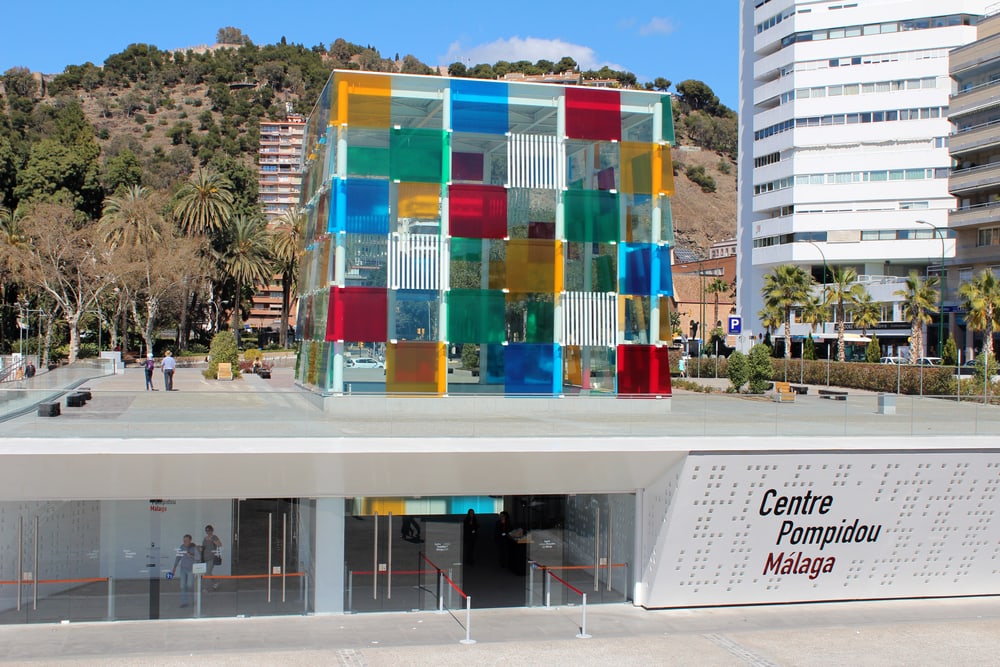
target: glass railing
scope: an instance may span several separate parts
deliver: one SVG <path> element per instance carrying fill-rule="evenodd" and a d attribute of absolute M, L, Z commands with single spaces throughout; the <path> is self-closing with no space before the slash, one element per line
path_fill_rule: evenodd
<path fill-rule="evenodd" d="M 672 398 L 620 397 L 606 393 L 547 396 L 504 396 L 502 388 L 481 386 L 495 393 L 455 393 L 444 396 L 383 394 L 375 380 L 353 384 L 350 394 L 320 396 L 295 386 L 290 369 L 275 369 L 270 379 L 248 374 L 231 381 L 208 380 L 196 369 L 177 369 L 174 392 L 164 392 L 159 369 L 154 378 L 155 391 L 144 391 L 142 371 L 130 368 L 125 375 L 99 376 L 100 369 L 69 368 L 38 375 L 31 381 L 0 386 L 0 414 L 4 415 L 3 430 L 6 437 L 47 438 L 175 438 L 452 437 L 718 437 L 803 437 L 886 435 L 926 436 L 994 435 L 1000 425 L 1000 397 L 971 386 L 972 378 L 962 381 L 962 395 L 933 393 L 930 375 L 910 387 L 916 395 L 896 395 L 896 373 L 880 398 L 879 392 L 831 388 L 847 395 L 827 396 L 824 384 L 813 385 L 790 401 L 774 402 L 769 393 L 758 395 L 724 393 L 728 382 L 724 378 L 693 380 L 715 386 L 713 394 L 675 388 Z M 58 416 L 46 417 L 46 404 L 58 410 Z M 790 373 L 788 382 L 799 384 L 798 373 Z M 888 395 L 895 402 L 890 411 L 884 404 Z M 91 397 L 76 397 L 85 388 Z M 382 378 L 381 370 L 365 370 Z"/>

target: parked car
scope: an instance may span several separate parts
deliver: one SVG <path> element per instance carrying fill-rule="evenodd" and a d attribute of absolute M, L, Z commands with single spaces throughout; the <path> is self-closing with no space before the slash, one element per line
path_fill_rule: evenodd
<path fill-rule="evenodd" d="M 348 366 L 354 368 L 383 369 L 385 368 L 384 363 L 372 357 L 363 357 L 350 360 Z"/>
<path fill-rule="evenodd" d="M 942 359 L 939 357 L 920 357 L 917 361 L 917 365 L 924 366 L 942 366 Z"/>
<path fill-rule="evenodd" d="M 880 363 L 882 364 L 901 365 L 907 362 L 901 357 L 885 356 L 880 358 Z"/>

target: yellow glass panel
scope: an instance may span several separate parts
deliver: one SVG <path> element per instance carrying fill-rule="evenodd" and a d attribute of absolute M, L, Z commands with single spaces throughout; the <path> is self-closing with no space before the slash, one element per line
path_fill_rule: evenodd
<path fill-rule="evenodd" d="M 443 395 L 446 390 L 447 369 L 446 364 L 445 344 L 436 342 L 401 341 L 387 346 L 387 355 L 386 389 L 387 393 L 402 394 L 430 394 Z"/>
<path fill-rule="evenodd" d="M 364 127 L 389 127 L 391 120 L 391 77 L 366 73 L 359 73 L 337 72 L 336 77 L 337 86 L 336 123 L 346 123 L 351 126 Z"/>
<path fill-rule="evenodd" d="M 669 146 L 656 146 L 653 155 L 653 193 L 666 196 L 673 196 L 675 192 L 671 150 Z"/>
<path fill-rule="evenodd" d="M 400 516 L 406 514 L 406 508 L 405 499 L 401 498 L 378 498 L 366 497 L 364 500 L 363 514 L 370 515 L 377 513 L 382 516 L 388 515 L 390 512 L 395 516 Z"/>
<path fill-rule="evenodd" d="M 398 193 L 398 217 L 404 218 L 429 219 L 435 219 L 439 217 L 441 186 L 434 183 L 400 183 Z"/>
<path fill-rule="evenodd" d="M 582 386 L 583 382 L 582 367 L 582 357 L 580 348 L 576 346 L 563 347 L 565 380 L 567 384 L 578 386 Z"/>
<path fill-rule="evenodd" d="M 674 339 L 670 324 L 669 312 L 670 301 L 669 297 L 660 296 L 658 300 L 659 302 L 659 340 L 670 342 Z"/>
<path fill-rule="evenodd" d="M 544 239 L 512 239 L 507 242 L 506 260 L 507 288 L 512 292 L 558 293 L 562 289 L 563 277 L 560 242 Z"/>
<path fill-rule="evenodd" d="M 620 147 L 621 183 L 621 192 L 628 194 L 652 194 L 654 145 L 646 143 L 623 142 Z"/>

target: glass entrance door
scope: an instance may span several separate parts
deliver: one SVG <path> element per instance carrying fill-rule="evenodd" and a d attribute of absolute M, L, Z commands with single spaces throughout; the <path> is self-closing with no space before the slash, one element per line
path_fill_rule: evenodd
<path fill-rule="evenodd" d="M 405 611 L 434 608 L 435 600 L 436 576 L 424 557 L 423 551 L 425 528 L 423 520 L 419 517 L 394 515 L 391 511 L 384 514 L 376 511 L 369 515 L 350 515 L 346 517 L 345 534 L 345 561 L 346 565 L 345 610 L 352 612 L 383 611 Z"/>

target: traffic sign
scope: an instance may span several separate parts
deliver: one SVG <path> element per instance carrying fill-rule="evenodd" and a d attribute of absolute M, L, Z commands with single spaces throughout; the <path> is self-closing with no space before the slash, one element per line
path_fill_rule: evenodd
<path fill-rule="evenodd" d="M 741 317 L 737 316 L 729 316 L 728 321 L 728 333 L 731 335 L 737 335 L 741 334 Z"/>

